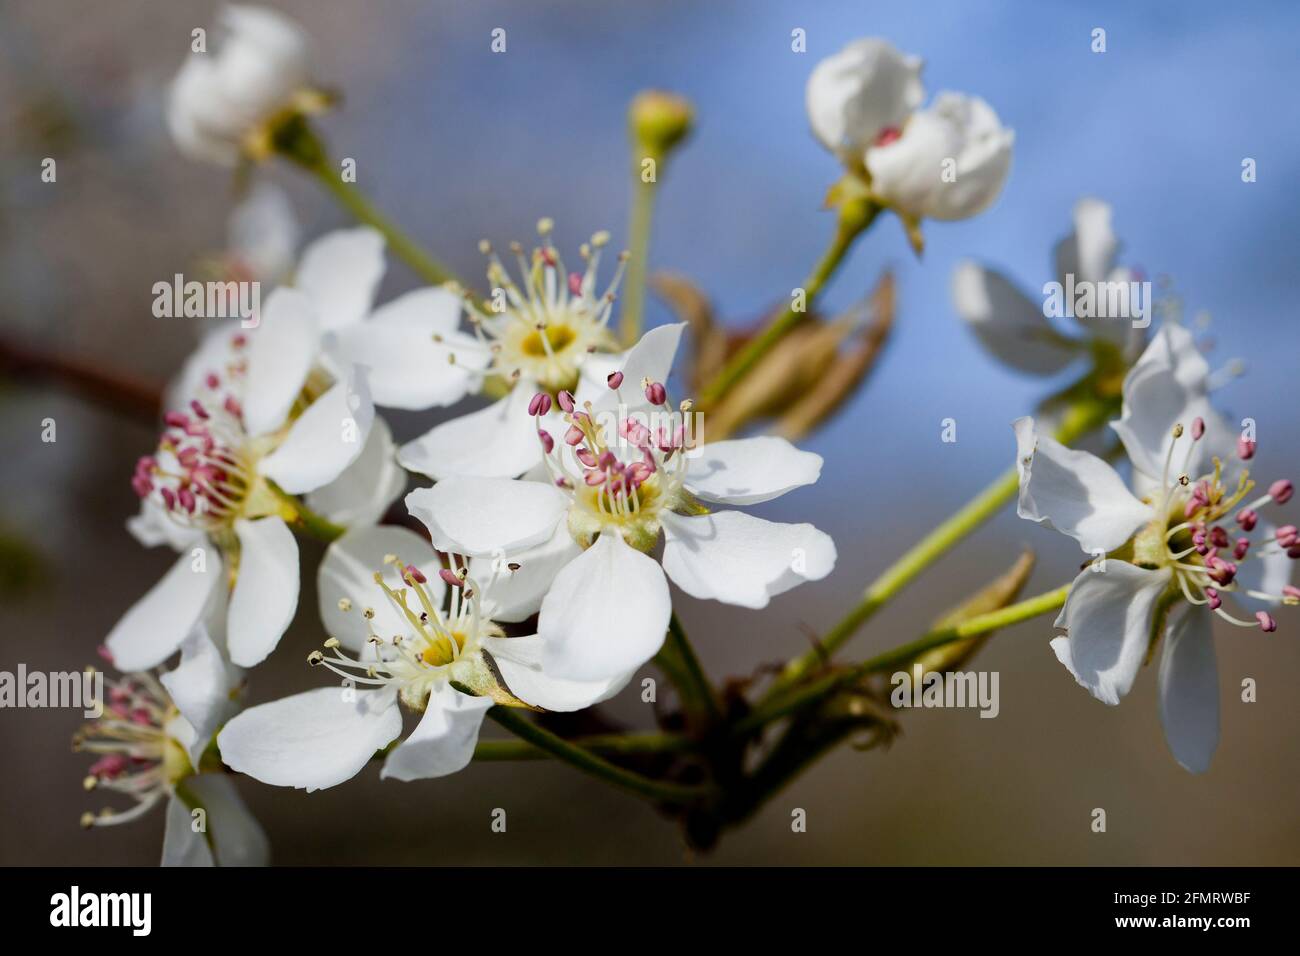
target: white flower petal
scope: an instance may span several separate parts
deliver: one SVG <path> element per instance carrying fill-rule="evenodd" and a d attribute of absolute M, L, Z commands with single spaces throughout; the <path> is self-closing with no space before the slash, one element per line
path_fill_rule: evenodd
<path fill-rule="evenodd" d="M 171 85 L 166 112 L 168 129 L 180 151 L 189 158 L 225 166 L 234 166 L 240 158 L 240 148 L 237 139 L 238 129 L 229 128 L 229 122 L 220 116 L 213 117 L 211 108 L 204 105 L 222 100 L 214 63 L 204 54 L 192 54 L 184 63 Z"/>
<path fill-rule="evenodd" d="M 1145 316 L 1145 322 L 1139 322 L 1139 318 L 1150 308 L 1150 302 L 1134 291 L 1135 272 L 1119 266 L 1097 283 L 1081 288 L 1076 284 L 1073 291 L 1073 301 L 1068 301 L 1076 325 L 1084 330 L 1088 338 L 1112 343 L 1127 358 L 1131 358 L 1140 348 L 1145 326 L 1151 321 L 1149 311 Z M 1065 287 L 1063 291 L 1068 293 L 1071 287 Z"/>
<path fill-rule="evenodd" d="M 371 369 L 370 379 L 376 404 L 380 406 L 416 410 L 453 404 L 478 387 L 491 355 L 474 337 L 455 330 L 462 301 L 451 292 L 441 288 L 423 288 L 408 293 L 379 308 L 368 321 L 354 324 L 336 332 L 332 349 L 345 365 L 357 364 Z"/>
<path fill-rule="evenodd" d="M 625 377 L 619 391 L 606 388 L 605 394 L 594 401 L 593 408 L 600 412 L 618 408 L 621 399 L 629 411 L 650 409 L 652 407 L 646 399 L 641 383 L 645 379 L 661 383 L 667 382 L 686 323 L 676 323 L 650 329 L 628 352 L 620 369 Z"/>
<path fill-rule="evenodd" d="M 930 200 L 940 186 L 944 161 L 954 161 L 962 146 L 961 129 L 933 111 L 919 111 L 910 118 L 902 134 L 891 142 L 867 148 L 864 155 L 864 163 L 871 177 L 873 193 L 883 201 L 912 217 L 923 216 Z"/>
<path fill-rule="evenodd" d="M 1057 244 L 1055 251 L 1056 268 L 1058 280 L 1063 286 L 1067 284 L 1067 276 L 1072 275 L 1076 285 L 1081 282 L 1097 283 L 1106 280 L 1114 268 L 1119 244 L 1112 227 L 1112 207 L 1106 202 L 1087 196 L 1076 203 L 1073 210 L 1074 231 Z"/>
<path fill-rule="evenodd" d="M 191 809 L 175 793 L 167 799 L 161 867 L 211 867 L 215 865 L 214 855 L 204 833 L 195 831 Z"/>
<path fill-rule="evenodd" d="M 1239 563 L 1239 569 L 1235 579 L 1241 590 L 1230 593 L 1233 599 L 1252 611 L 1279 604 L 1283 588 L 1291 583 L 1294 563 L 1285 550 L 1277 549 L 1263 550 L 1265 543 L 1275 541 L 1277 528 L 1274 524 L 1260 520 L 1252 536 L 1255 543 L 1251 549 L 1255 552 Z M 1244 593 L 1248 590 L 1270 595 L 1270 599 L 1266 600 Z"/>
<path fill-rule="evenodd" d="M 464 305 L 461 297 L 446 287 L 431 286 L 417 289 L 397 297 L 374 310 L 369 320 L 369 324 L 384 326 L 390 325 L 400 328 L 419 328 L 428 332 L 445 334 L 457 332 Z M 468 336 L 466 341 L 477 342 L 472 336 Z"/>
<path fill-rule="evenodd" d="M 308 492 L 305 498 L 307 506 L 333 523 L 349 527 L 377 523 L 406 488 L 407 476 L 396 460 L 396 450 L 388 424 L 376 415 L 359 456 L 336 478 L 324 486 Z"/>
<path fill-rule="evenodd" d="M 383 236 L 375 229 L 365 226 L 328 233 L 313 242 L 304 250 L 294 284 L 308 296 L 316 309 L 322 331 L 334 331 L 362 321 L 369 312 L 376 290 L 385 270 Z"/>
<path fill-rule="evenodd" d="M 1184 469 L 1193 479 L 1211 469 L 1213 456 L 1217 455 L 1230 466 L 1235 458 L 1236 434 L 1213 407 L 1207 396 L 1179 383 L 1175 370 L 1149 366 L 1139 376 L 1130 375 L 1125 384 L 1122 414 L 1119 420 L 1111 422 L 1110 426 L 1120 438 L 1135 469 L 1158 487 L 1162 482 L 1173 482 Z M 1191 425 L 1198 416 L 1205 424 L 1205 435 L 1198 441 L 1192 441 Z M 1173 432 L 1175 424 L 1183 424 L 1184 432 L 1180 438 L 1174 439 Z M 1165 475 L 1165 462 L 1169 457 L 1170 473 Z"/>
<path fill-rule="evenodd" d="M 751 608 L 765 608 L 771 598 L 806 581 L 823 579 L 835 567 L 836 551 L 832 538 L 809 524 L 774 523 L 732 510 L 688 517 L 667 513 L 662 517 L 666 540 L 662 566 L 674 583 L 691 596 Z"/>
<path fill-rule="evenodd" d="M 265 832 L 240 797 L 235 783 L 229 776 L 218 773 L 206 773 L 190 780 L 189 788 L 208 811 L 208 828 L 216 847 L 216 863 L 221 866 L 267 866 L 270 861 L 270 845 Z"/>
<path fill-rule="evenodd" d="M 589 354 L 579 369 L 579 383 L 574 393 L 576 406 L 583 407 L 587 401 L 594 402 L 598 399 L 603 398 L 609 390 L 608 385 L 608 378 L 610 374 L 623 368 L 627 361 L 629 351 L 613 353 L 600 352 Z"/>
<path fill-rule="evenodd" d="M 295 21 L 273 9 L 257 5 L 230 4 L 220 11 L 223 40 L 216 56 L 225 89 L 232 100 L 257 105 L 259 112 L 264 113 L 308 81 L 308 38 Z"/>
<path fill-rule="evenodd" d="M 272 516 L 251 521 L 240 519 L 233 525 L 240 544 L 238 572 L 229 605 L 227 629 L 227 642 L 232 662 L 247 669 L 261 662 L 273 651 L 291 622 L 297 607 L 299 591 L 299 558 L 296 540 L 283 519 Z"/>
<path fill-rule="evenodd" d="M 470 559 L 469 574 L 482 586 L 483 614 L 496 622 L 519 622 L 538 612 L 544 597 L 559 569 L 583 552 L 569 531 L 566 522 L 560 522 L 551 537 L 541 544 L 509 553 L 503 551 L 490 557 L 478 557 Z M 511 564 L 519 565 L 514 571 L 509 568 Z"/>
<path fill-rule="evenodd" d="M 201 543 L 205 536 L 203 531 L 183 524 L 171 518 L 154 497 L 149 497 L 141 501 L 139 514 L 127 520 L 128 532 L 144 547 L 153 547 L 164 543 L 178 552 Z"/>
<path fill-rule="evenodd" d="M 240 319 L 216 321 L 211 330 L 203 335 L 198 347 L 185 361 L 180 372 L 169 383 L 163 397 L 162 410 L 186 410 L 191 400 L 208 398 L 205 378 L 211 373 L 217 373 L 223 380 L 228 377 L 225 373 L 233 358 L 235 337 L 242 334 Z"/>
<path fill-rule="evenodd" d="M 381 778 L 408 781 L 446 776 L 462 769 L 471 761 L 484 716 L 493 704 L 491 698 L 466 695 L 448 685 L 431 690 L 424 714 L 415 730 L 387 756 L 381 771 Z"/>
<path fill-rule="evenodd" d="M 222 562 L 219 550 L 206 541 L 181 554 L 162 580 L 133 605 L 114 627 L 105 641 L 116 667 L 123 672 L 146 670 L 158 666 L 175 652 L 199 622 L 222 581 Z"/>
<path fill-rule="evenodd" d="M 1020 480 L 1018 516 L 1047 525 L 1076 539 L 1084 551 L 1093 554 L 1108 552 L 1120 546 L 1153 517 L 1152 509 L 1129 492 L 1122 479 L 1109 464 L 1089 452 L 1065 447 L 1048 436 L 1037 436 L 1033 418 L 1023 417 L 1013 422 L 1017 445 L 1017 464 Z"/>
<path fill-rule="evenodd" d="M 568 712 L 580 710 L 613 697 L 625 686 L 635 673 L 635 669 L 615 677 L 597 681 L 576 681 L 557 678 L 548 674 L 543 665 L 545 642 L 537 634 L 511 638 L 495 637 L 485 638 L 482 646 L 492 657 L 509 691 L 521 700 L 549 711 Z"/>
<path fill-rule="evenodd" d="M 191 765 L 198 768 L 200 758 L 219 726 L 236 711 L 237 707 L 231 696 L 232 689 L 240 682 L 238 673 L 223 656 L 203 625 L 199 623 L 181 646 L 181 659 L 179 665 L 159 678 L 174 703 L 193 731 L 189 754 Z"/>
<path fill-rule="evenodd" d="M 1068 629 L 1068 637 L 1053 638 L 1051 645 L 1057 657 L 1083 687 L 1104 703 L 1114 705 L 1129 692 L 1147 652 L 1156 622 L 1156 612 L 1161 596 L 1170 583 L 1170 570 L 1147 570 L 1119 560 L 1107 559 L 1104 572 L 1088 566 L 1075 578 L 1065 605 L 1056 621 L 1056 627 Z"/>
<path fill-rule="evenodd" d="M 257 180 L 243 200 L 232 210 L 228 222 L 228 251 L 253 278 L 260 281 L 278 282 L 291 272 L 299 237 L 298 225 L 286 192 L 268 180 Z"/>
<path fill-rule="evenodd" d="M 1123 411 L 1119 421 L 1111 423 L 1139 474 L 1135 476 L 1135 486 L 1159 486 L 1172 438 L 1173 425 L 1181 423 L 1187 430 L 1198 416 L 1205 422 L 1205 434 L 1186 457 L 1190 434 L 1185 434 L 1173 455 L 1173 468 L 1180 468 L 1186 458 L 1188 475 L 1195 477 L 1210 470 L 1214 456 L 1225 463 L 1225 479 L 1234 482 L 1239 465 L 1235 453 L 1238 434 L 1209 403 L 1209 367 L 1190 332 L 1177 324 L 1165 322 L 1125 378 L 1123 390 Z M 1178 477 L 1176 473 L 1168 476 L 1170 481 Z"/>
<path fill-rule="evenodd" d="M 983 346 L 1004 364 L 1033 374 L 1048 375 L 1060 370 L 1081 355 L 1076 345 L 1056 331 L 1045 317 L 1041 303 L 1032 301 L 998 271 L 983 268 L 968 260 L 960 263 L 953 273 L 951 287 L 952 301 L 957 312 L 979 339 Z"/>
<path fill-rule="evenodd" d="M 535 420 L 526 412 L 536 386 L 521 381 L 504 397 L 489 406 L 440 424 L 421 437 L 400 447 L 397 460 L 404 468 L 438 480 L 456 476 L 511 477 L 522 474 L 541 461 L 542 457 Z"/>
<path fill-rule="evenodd" d="M 832 152 L 861 154 L 885 128 L 900 127 L 909 114 L 920 105 L 924 97 L 924 89 L 919 76 L 922 66 L 920 58 L 904 54 L 880 38 L 863 38 L 850 43 L 839 52 L 820 61 L 809 76 L 805 98 L 811 128 L 819 141 Z"/>
<path fill-rule="evenodd" d="M 984 210 L 997 198 L 1009 172 L 1015 133 L 1002 127 L 993 109 L 981 98 L 952 93 L 940 93 L 930 108 L 913 114 L 895 141 L 866 149 L 864 160 L 871 177 L 872 193 L 905 216 L 952 220 L 967 218 Z M 953 176 L 945 176 L 950 163 Z"/>
<path fill-rule="evenodd" d="M 323 487 L 338 477 L 362 454 L 374 419 L 374 410 L 366 374 L 355 367 L 347 378 L 338 382 L 313 402 L 295 421 L 281 444 L 258 464 L 261 473 L 272 480 L 283 490 L 291 494 L 299 494 Z"/>
<path fill-rule="evenodd" d="M 814 484 L 820 476 L 823 459 L 817 454 L 800 450 L 785 439 L 773 436 L 762 436 L 752 438 L 705 443 L 697 456 L 689 459 L 686 483 L 688 490 L 703 500 L 736 505 L 750 505 L 775 499 L 798 487 Z"/>
<path fill-rule="evenodd" d="M 296 289 L 278 288 L 264 302 L 258 327 L 248 329 L 248 366 L 244 381 L 243 418 L 247 434 L 258 436 L 277 430 L 285 421 L 304 384 L 318 352 L 319 338 L 311 301 Z"/>
<path fill-rule="evenodd" d="M 353 529 L 330 544 L 318 570 L 318 597 L 320 614 L 326 633 L 357 653 L 365 647 L 371 628 L 387 641 L 396 635 L 408 635 L 413 630 L 406 618 L 387 600 L 374 578 L 375 572 L 383 572 L 386 583 L 392 588 L 405 587 L 396 568 L 383 562 L 387 555 L 395 555 L 407 564 L 414 564 L 427 578 L 426 588 L 436 606 L 441 607 L 446 587 L 439 574 L 442 566 L 437 554 L 427 541 L 409 529 L 395 526 L 374 526 Z M 345 612 L 338 607 L 341 599 L 351 601 L 351 609 Z M 362 616 L 366 608 L 374 609 L 374 618 L 369 622 Z"/>
<path fill-rule="evenodd" d="M 162 866 L 213 866 L 213 855 L 208 845 L 209 837 L 215 848 L 216 864 L 222 866 L 266 866 L 270 860 L 270 846 L 265 832 L 243 802 L 233 780 L 224 774 L 206 773 L 187 777 L 182 785 L 205 811 L 207 834 L 194 832 L 194 818 L 190 808 L 175 796 L 169 800 Z"/>
<path fill-rule="evenodd" d="M 1175 378 L 1189 393 L 1203 395 L 1208 393 L 1208 382 L 1211 370 L 1192 333 L 1182 326 L 1172 322 L 1164 322 L 1126 376 L 1126 383 L 1145 374 L 1150 368 L 1160 368 L 1172 372 Z"/>
<path fill-rule="evenodd" d="M 403 722 L 394 692 L 358 690 L 348 687 L 323 687 L 254 707 L 232 718 L 217 738 L 223 761 L 232 769 L 273 786 L 290 786 L 311 791 L 337 785 L 356 775 L 374 756 L 400 734 Z"/>
<path fill-rule="evenodd" d="M 524 549 L 549 539 L 566 513 L 569 499 L 562 491 L 547 483 L 500 478 L 448 478 L 429 488 L 420 488 L 409 493 L 405 499 L 408 511 L 428 527 L 434 546 L 441 550 L 471 556 L 502 554 Z"/>
<path fill-rule="evenodd" d="M 1208 770 L 1219 739 L 1219 695 L 1218 676 L 1211 624 L 1212 616 L 1206 608 L 1188 607 L 1169 629 L 1159 669 L 1158 679 L 1161 721 L 1169 748 L 1180 765 L 1192 773 L 1203 773 Z"/>
<path fill-rule="evenodd" d="M 578 681 L 602 681 L 616 678 L 640 666 L 656 654 L 664 641 L 671 612 L 671 598 L 663 571 L 654 560 L 628 546 L 617 533 L 602 534 L 591 547 L 560 570 L 542 604 L 537 630 L 546 644 L 543 659 L 546 672 L 555 677 Z"/>

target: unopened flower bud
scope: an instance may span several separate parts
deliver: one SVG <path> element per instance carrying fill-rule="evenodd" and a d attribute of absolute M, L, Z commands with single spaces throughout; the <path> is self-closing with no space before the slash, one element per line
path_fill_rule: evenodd
<path fill-rule="evenodd" d="M 690 102 L 681 96 L 663 91 L 649 90 L 640 93 L 634 98 L 629 108 L 629 129 L 633 140 L 646 155 L 653 157 L 664 157 L 689 134 L 693 121 L 693 108 Z"/>

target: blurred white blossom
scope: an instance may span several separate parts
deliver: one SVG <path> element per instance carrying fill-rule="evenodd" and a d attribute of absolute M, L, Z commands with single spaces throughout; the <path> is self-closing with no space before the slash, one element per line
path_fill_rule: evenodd
<path fill-rule="evenodd" d="M 186 637 L 178 666 L 156 677 L 148 672 L 130 673 L 105 683 L 104 714 L 86 724 L 74 738 L 74 750 L 96 756 L 84 781 L 87 790 L 128 796 L 135 804 L 124 812 L 108 808 L 82 816 L 85 827 L 117 826 L 137 820 L 161 802 L 166 806 L 162 864 L 166 866 L 264 865 L 270 860 L 267 838 L 244 804 L 230 778 L 204 758 L 217 727 L 238 710 L 236 699 L 243 673 L 223 656 L 201 625 Z"/>
<path fill-rule="evenodd" d="M 260 6 L 230 5 L 221 10 L 219 33 L 203 52 L 192 51 L 173 81 L 167 111 L 168 126 L 179 149 L 191 158 L 230 167 L 246 156 L 256 157 L 266 151 L 267 127 L 279 114 L 307 107 L 311 97 L 308 38 L 295 22 L 277 11 Z"/>
<path fill-rule="evenodd" d="M 941 92 L 927 109 L 919 109 L 926 93 L 920 78 L 921 58 L 902 53 L 880 38 L 864 38 L 848 44 L 842 51 L 822 60 L 811 73 L 805 94 L 810 123 L 819 141 L 837 156 L 852 176 L 864 179 L 868 195 L 879 204 L 893 209 L 912 226 L 921 219 L 957 220 L 972 217 L 987 208 L 998 197 L 1010 169 L 1014 133 L 1002 126 L 994 110 L 982 99 L 961 93 Z"/>

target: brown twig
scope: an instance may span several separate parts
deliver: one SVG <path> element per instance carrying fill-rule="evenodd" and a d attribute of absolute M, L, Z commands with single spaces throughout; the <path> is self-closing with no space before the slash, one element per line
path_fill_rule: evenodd
<path fill-rule="evenodd" d="M 97 402 L 101 402 L 112 409 L 151 423 L 156 422 L 161 412 L 163 388 L 106 370 L 88 361 L 38 352 L 0 339 L 0 373 L 15 379 L 49 381 Z"/>

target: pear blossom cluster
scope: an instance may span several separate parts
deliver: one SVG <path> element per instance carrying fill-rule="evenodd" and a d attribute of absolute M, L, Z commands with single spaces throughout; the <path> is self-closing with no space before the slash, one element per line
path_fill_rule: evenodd
<path fill-rule="evenodd" d="M 1076 577 L 1056 624 L 1068 633 L 1051 641 L 1053 652 L 1079 684 L 1104 703 L 1115 705 L 1130 691 L 1143 664 L 1163 645 L 1159 676 L 1161 717 L 1170 749 L 1181 765 L 1197 773 L 1207 770 L 1218 742 L 1218 680 L 1210 624 L 1213 619 L 1270 634 L 1277 629 L 1276 608 L 1300 603 L 1300 590 L 1291 584 L 1292 562 L 1300 558 L 1295 524 L 1275 525 L 1268 516 L 1291 501 L 1295 489 L 1290 479 L 1278 478 L 1261 487 L 1251 477 L 1247 464 L 1256 454 L 1256 441 L 1237 434 L 1208 402 L 1210 369 L 1188 329 L 1166 323 L 1124 380 L 1123 413 L 1112 425 L 1132 465 L 1132 491 L 1112 465 L 1090 452 L 1067 448 L 1037 430 L 1032 418 L 1015 421 L 1020 516 L 1071 535 L 1093 559 Z M 1225 601 L 1241 606 L 1235 615 Z"/>
<path fill-rule="evenodd" d="M 335 334 L 318 333 L 327 298 L 312 285 L 310 259 L 350 245 L 353 274 L 373 244 L 368 233 L 327 236 L 310 247 L 293 286 L 272 293 L 259 326 L 203 344 L 177 393 L 195 396 L 166 415 L 158 449 L 140 459 L 131 484 L 143 501 L 137 536 L 172 542 L 182 553 L 168 578 L 126 614 L 106 643 L 110 658 L 134 668 L 157 666 L 199 632 L 225 631 L 223 653 L 234 667 L 253 667 L 272 652 L 297 610 L 298 556 L 292 525 L 320 490 L 339 485 L 334 512 L 370 513 L 330 544 L 319 570 L 320 613 L 329 638 L 307 661 L 335 677 L 333 685 L 249 708 L 210 729 L 224 765 L 268 784 L 316 789 L 347 781 L 401 734 L 404 710 L 420 716 L 416 730 L 388 752 L 380 775 L 408 781 L 458 772 L 470 761 L 484 714 L 495 705 L 562 711 L 586 708 L 618 692 L 663 644 L 672 605 L 668 578 L 692 595 L 760 609 L 772 596 L 832 571 L 836 547 L 811 525 L 779 525 L 733 511 L 711 512 L 711 503 L 756 504 L 818 480 L 822 459 L 772 437 L 686 446 L 685 403 L 653 432 L 642 420 L 670 407 L 666 383 L 684 326 L 656 328 L 625 353 L 606 329 L 615 295 L 593 293 L 603 233 L 584 249 L 586 275 L 565 275 L 546 222 L 523 287 L 506 284 L 507 312 L 487 315 L 461 295 L 471 333 L 423 318 L 448 300 L 424 295 L 418 311 L 399 299 L 385 315 L 358 322 L 366 300 L 354 297 L 351 322 L 331 321 Z M 413 354 L 425 359 L 420 378 L 450 386 L 421 385 L 425 405 L 501 377 L 521 399 L 504 399 L 515 418 L 494 443 L 500 459 L 466 457 L 458 472 L 406 495 L 408 511 L 426 526 L 427 536 L 383 524 L 365 502 L 394 492 L 348 476 L 363 459 L 360 436 L 346 455 L 311 420 L 327 413 L 347 421 L 364 405 L 371 430 L 379 431 L 369 403 L 403 404 L 415 392 L 392 387 Z M 407 454 L 386 440 L 379 451 L 391 463 Z M 661 564 L 649 555 L 662 534 L 666 537 Z M 493 257 L 490 274 L 505 283 L 503 266 Z M 433 434 L 418 441 L 432 451 L 442 444 Z M 518 623 L 532 619 L 536 633 L 518 634 Z M 194 543 L 206 560 L 194 566 Z"/>
<path fill-rule="evenodd" d="M 487 240 L 486 296 L 453 282 L 419 288 L 375 305 L 386 266 L 386 236 L 370 226 L 330 231 L 297 252 L 298 231 L 283 195 L 260 183 L 236 211 L 222 270 L 276 284 L 252 327 L 221 326 L 208 333 L 167 390 L 160 436 L 129 477 L 141 509 L 128 528 L 140 543 L 178 552 L 162 580 L 125 610 L 103 647 L 116 669 L 104 715 L 77 734 L 76 748 L 93 756 L 85 786 L 132 801 L 130 809 L 87 814 L 88 827 L 125 823 L 166 805 L 165 864 L 265 863 L 267 840 L 240 801 L 231 774 L 309 791 L 341 785 L 377 763 L 381 778 L 415 782 L 461 772 L 473 759 L 484 720 L 494 708 L 576 712 L 616 697 L 663 648 L 682 595 L 759 613 L 781 595 L 832 574 L 840 553 L 831 535 L 809 523 L 775 522 L 747 510 L 817 484 L 824 459 L 772 434 L 708 441 L 708 416 L 674 391 L 686 323 L 660 325 L 624 342 L 616 332 L 628 254 L 611 258 L 603 229 L 578 246 L 579 267 L 571 272 L 544 217 L 533 249 L 510 243 L 513 273 Z M 1070 534 L 1092 559 L 1073 581 L 1050 647 L 1075 680 L 1103 702 L 1116 705 L 1160 646 L 1161 720 L 1176 760 L 1190 770 L 1205 770 L 1219 738 L 1212 618 L 1273 633 L 1279 606 L 1300 603 L 1289 564 L 1300 557 L 1300 531 L 1280 513 L 1295 491 L 1285 478 L 1260 486 L 1249 476 L 1256 440 L 1237 436 L 1211 404 L 1211 372 L 1187 329 L 1168 322 L 1149 341 L 1117 325 L 1087 324 L 1076 335 L 1057 329 L 1001 274 L 967 262 L 952 278 L 956 309 L 993 354 L 1020 369 L 1046 375 L 1102 348 L 1123 373 L 1122 416 L 1111 424 L 1133 468 L 1129 483 L 1102 458 L 1055 442 L 1031 417 L 1015 421 L 1020 516 Z M 921 220 L 973 217 L 996 201 L 1010 172 L 1014 135 L 981 98 L 941 92 L 926 109 L 920 59 L 868 37 L 819 62 L 807 83 L 807 108 L 814 136 L 842 162 L 851 187 L 917 230 Z M 306 35 L 283 15 L 253 7 L 228 7 L 216 53 L 191 55 L 173 84 L 167 120 L 183 153 L 221 166 L 268 159 L 279 133 L 328 104 L 312 81 Z M 1056 248 L 1057 271 L 1098 281 L 1126 279 L 1107 204 L 1088 199 L 1076 205 L 1074 232 Z M 258 683 L 257 666 L 279 649 L 293 621 L 318 618 L 323 641 L 300 654 L 320 686 L 287 696 Z M 455 409 L 442 422 L 400 445 L 379 410 Z M 304 537 L 327 541 L 316 575 L 317 608 L 300 608 Z M 197 810 L 210 815 L 207 833 L 190 826 Z"/>

